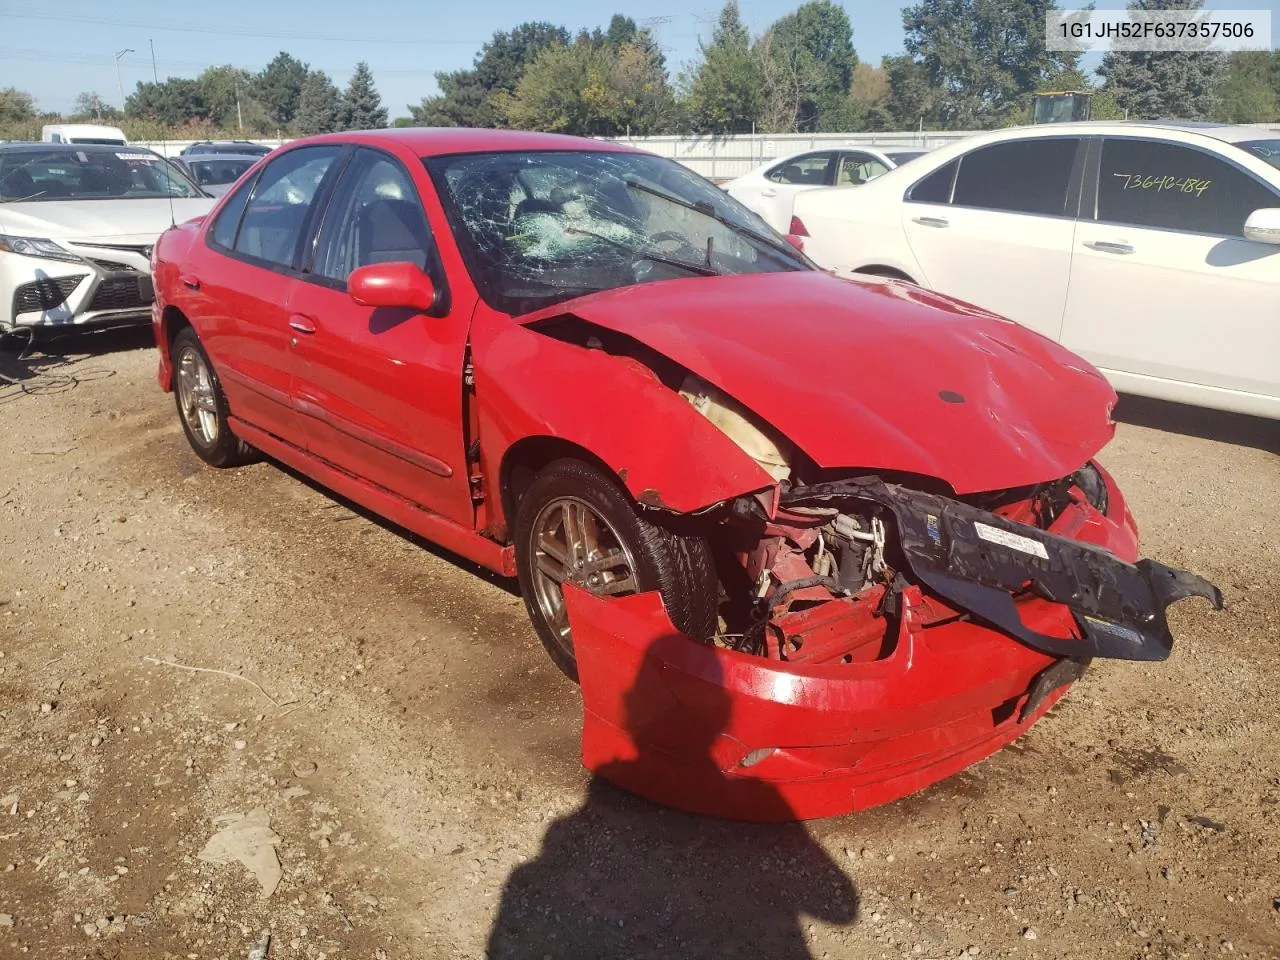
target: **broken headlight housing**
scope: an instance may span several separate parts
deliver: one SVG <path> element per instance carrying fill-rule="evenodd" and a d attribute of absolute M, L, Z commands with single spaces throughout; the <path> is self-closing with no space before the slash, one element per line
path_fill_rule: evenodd
<path fill-rule="evenodd" d="M 1098 467 L 1090 460 L 1072 476 L 1072 481 L 1084 494 L 1089 503 L 1105 516 L 1108 511 L 1109 501 L 1106 483 Z"/>

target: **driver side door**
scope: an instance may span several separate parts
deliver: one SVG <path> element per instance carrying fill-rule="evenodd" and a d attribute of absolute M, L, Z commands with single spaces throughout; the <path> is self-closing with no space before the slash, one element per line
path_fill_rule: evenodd
<path fill-rule="evenodd" d="M 290 298 L 288 310 L 295 361 L 294 402 L 304 426 L 308 452 L 346 472 L 469 528 L 474 521 L 463 435 L 463 373 L 473 301 L 449 305 L 448 288 L 418 189 L 432 190 L 421 168 L 419 184 L 399 158 L 378 149 L 357 147 L 335 187 L 314 241 L 314 252 Z M 367 264 L 405 261 L 422 268 L 445 293 L 440 315 L 434 316 L 409 308 L 375 308 L 356 304 L 346 292 L 350 272 Z"/>

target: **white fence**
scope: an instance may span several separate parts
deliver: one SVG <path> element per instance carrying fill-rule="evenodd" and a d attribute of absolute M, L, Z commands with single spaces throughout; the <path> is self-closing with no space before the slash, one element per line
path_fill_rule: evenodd
<path fill-rule="evenodd" d="M 746 173 L 763 162 L 802 151 L 826 147 L 855 146 L 930 149 L 970 136 L 972 131 L 924 131 L 914 132 L 783 134 L 745 134 L 715 137 L 694 135 L 614 138 L 618 142 L 627 143 L 659 155 L 673 159 L 711 180 L 731 179 Z"/>
<path fill-rule="evenodd" d="M 763 162 L 793 153 L 826 146 L 875 146 L 885 148 L 931 148 L 955 141 L 971 134 L 958 131 L 924 131 L 916 132 L 786 134 L 746 134 L 714 137 L 697 135 L 609 138 L 677 161 L 709 179 L 724 180 L 741 175 Z M 168 141 L 136 141 L 137 145 L 174 158 L 195 140 L 172 140 Z M 273 149 L 287 140 L 254 140 Z"/>

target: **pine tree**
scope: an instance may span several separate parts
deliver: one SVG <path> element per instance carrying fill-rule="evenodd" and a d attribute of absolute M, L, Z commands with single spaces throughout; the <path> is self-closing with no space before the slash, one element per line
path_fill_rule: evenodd
<path fill-rule="evenodd" d="M 760 117 L 763 107 L 763 79 L 759 66 L 750 49 L 750 35 L 742 20 L 736 0 L 728 0 L 720 13 L 710 44 L 699 44 L 702 61 L 684 82 L 688 89 L 688 103 L 692 121 L 699 130 L 727 132 L 743 128 Z"/>
<path fill-rule="evenodd" d="M 302 86 L 295 125 L 299 133 L 306 135 L 331 132 L 342 129 L 346 121 L 346 110 L 342 94 L 323 71 L 316 70 L 309 73 Z"/>
<path fill-rule="evenodd" d="M 388 111 L 381 103 L 381 98 L 375 87 L 371 70 L 366 62 L 360 61 L 357 65 L 342 99 L 345 113 L 344 120 L 344 128 L 348 130 L 376 129 L 386 127 L 388 122 Z"/>
<path fill-rule="evenodd" d="M 1226 63 L 1224 56 L 1216 52 L 1157 51 L 1126 51 L 1112 50 L 1105 55 L 1098 71 L 1105 79 L 1104 90 L 1112 94 L 1130 119 L 1157 119 L 1175 117 L 1179 119 L 1207 119 L 1214 113 L 1217 87 Z M 1204 0 L 1132 0 L 1128 9 L 1142 11 L 1177 10 L 1197 10 L 1203 7 Z"/>

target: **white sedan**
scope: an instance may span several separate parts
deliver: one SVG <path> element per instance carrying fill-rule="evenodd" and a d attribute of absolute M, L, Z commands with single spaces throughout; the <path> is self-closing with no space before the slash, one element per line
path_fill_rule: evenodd
<path fill-rule="evenodd" d="M 733 197 L 759 215 L 774 229 L 785 233 L 789 226 L 794 198 L 800 193 L 826 186 L 859 186 L 925 153 L 923 149 L 901 148 L 838 147 L 823 149 L 814 149 L 773 160 L 721 186 Z"/>
<path fill-rule="evenodd" d="M 1098 367 L 1119 391 L 1280 419 L 1280 134 L 1263 129 L 1192 123 L 1099 122 L 1018 128 L 977 135 L 937 150 L 856 190 L 817 190 L 796 197 L 792 230 L 812 259 L 840 274 L 877 274 L 911 281 L 991 310 L 1060 342 Z"/>
<path fill-rule="evenodd" d="M 150 322 L 151 286 L 149 256 L 157 237 L 174 223 L 207 213 L 215 202 L 171 164 L 152 151 L 131 146 L 39 143 L 0 145 L 0 333 L 18 327 L 42 328 L 71 325 L 94 327 Z"/>

